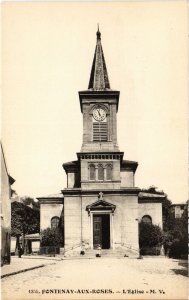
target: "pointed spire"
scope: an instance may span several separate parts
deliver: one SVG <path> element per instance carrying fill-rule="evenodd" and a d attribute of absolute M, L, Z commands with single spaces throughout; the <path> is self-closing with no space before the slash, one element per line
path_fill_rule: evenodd
<path fill-rule="evenodd" d="M 96 34 L 97 36 L 97 40 L 101 40 L 101 34 L 99 30 L 99 23 L 97 29 L 98 29 Z"/>
<path fill-rule="evenodd" d="M 97 40 L 95 52 L 92 66 L 91 71 L 89 84 L 88 89 L 97 90 L 103 90 L 110 89 L 110 87 L 107 70 L 105 61 L 102 47 L 101 42 L 101 34 L 99 30 L 99 26 L 98 24 L 98 29 L 96 34 L 97 36 Z"/>

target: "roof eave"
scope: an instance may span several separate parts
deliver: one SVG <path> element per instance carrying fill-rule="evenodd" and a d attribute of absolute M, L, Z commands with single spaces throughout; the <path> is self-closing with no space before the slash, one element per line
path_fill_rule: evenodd
<path fill-rule="evenodd" d="M 117 102 L 116 104 L 117 110 L 118 112 L 119 101 L 120 91 L 108 89 L 102 90 L 98 90 L 88 89 L 90 90 L 86 90 L 80 91 L 78 92 L 80 101 L 80 106 L 81 112 L 83 112 L 82 107 L 82 103 L 83 99 L 85 99 L 89 98 L 91 100 L 93 98 L 101 98 L 102 96 L 105 97 L 110 98 L 111 95 L 111 98 L 115 98 Z"/>

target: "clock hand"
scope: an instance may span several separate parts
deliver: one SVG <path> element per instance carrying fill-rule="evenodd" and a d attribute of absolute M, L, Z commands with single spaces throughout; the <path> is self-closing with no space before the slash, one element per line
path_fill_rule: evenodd
<path fill-rule="evenodd" d="M 101 116 L 100 109 L 97 109 L 99 116 Z"/>

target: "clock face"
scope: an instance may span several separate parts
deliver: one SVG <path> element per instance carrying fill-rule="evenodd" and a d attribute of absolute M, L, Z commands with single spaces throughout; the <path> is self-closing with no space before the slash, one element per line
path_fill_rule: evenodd
<path fill-rule="evenodd" d="M 93 116 L 96 121 L 103 121 L 106 117 L 106 112 L 101 108 L 96 108 L 98 109 L 94 109 L 93 112 Z"/>

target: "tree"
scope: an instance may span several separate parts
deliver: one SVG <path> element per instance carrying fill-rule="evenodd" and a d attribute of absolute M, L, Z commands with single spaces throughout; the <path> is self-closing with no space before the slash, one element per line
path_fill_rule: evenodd
<path fill-rule="evenodd" d="M 20 243 L 20 236 L 23 236 L 23 249 L 24 247 L 24 236 L 27 234 L 38 233 L 40 230 L 40 215 L 39 210 L 34 210 L 31 208 L 27 206 L 22 203 L 16 201 L 11 203 L 11 236 L 15 236 L 17 238 L 16 247 L 19 251 Z"/>
<path fill-rule="evenodd" d="M 162 207 L 163 223 L 163 230 L 166 231 L 167 231 L 170 225 L 169 225 L 172 219 L 172 214 L 170 208 L 172 203 L 167 197 L 166 195 L 166 199 L 165 197 L 162 202 Z"/>
<path fill-rule="evenodd" d="M 181 255 L 187 255 L 188 249 L 188 211 L 187 207 L 186 207 L 181 218 L 175 218 L 173 213 L 170 214 L 169 221 L 167 225 L 167 231 L 165 231 L 164 236 L 164 241 L 163 241 L 165 252 L 169 257 L 180 258 Z"/>
<path fill-rule="evenodd" d="M 62 228 L 48 228 L 42 231 L 41 232 L 41 246 L 43 247 L 52 246 L 59 247 L 63 246 L 63 232 Z"/>
<path fill-rule="evenodd" d="M 31 205 L 34 210 L 35 208 L 39 210 L 40 206 L 39 203 L 40 202 L 36 200 L 36 201 L 32 198 L 29 196 L 24 196 L 26 197 L 21 197 L 21 201 L 22 201 L 24 205 L 28 206 Z"/>
<path fill-rule="evenodd" d="M 184 212 L 181 218 L 175 218 L 174 212 L 170 210 L 172 202 L 169 200 L 167 195 L 162 191 L 158 191 L 156 186 L 151 186 L 147 189 L 142 189 L 143 192 L 156 194 L 163 195 L 165 196 L 162 201 L 163 226 L 163 245 L 165 250 L 165 254 L 169 255 L 171 257 L 179 258 L 182 254 L 187 255 L 188 239 L 188 235 L 187 231 L 188 225 L 188 201 Z M 149 233 L 150 239 L 152 238 L 151 233 L 152 232 L 143 232 L 143 227 L 141 230 L 142 237 L 140 241 L 142 246 L 142 243 L 147 243 L 148 245 L 147 239 Z M 140 226 L 144 226 L 146 225 L 142 225 Z"/>

